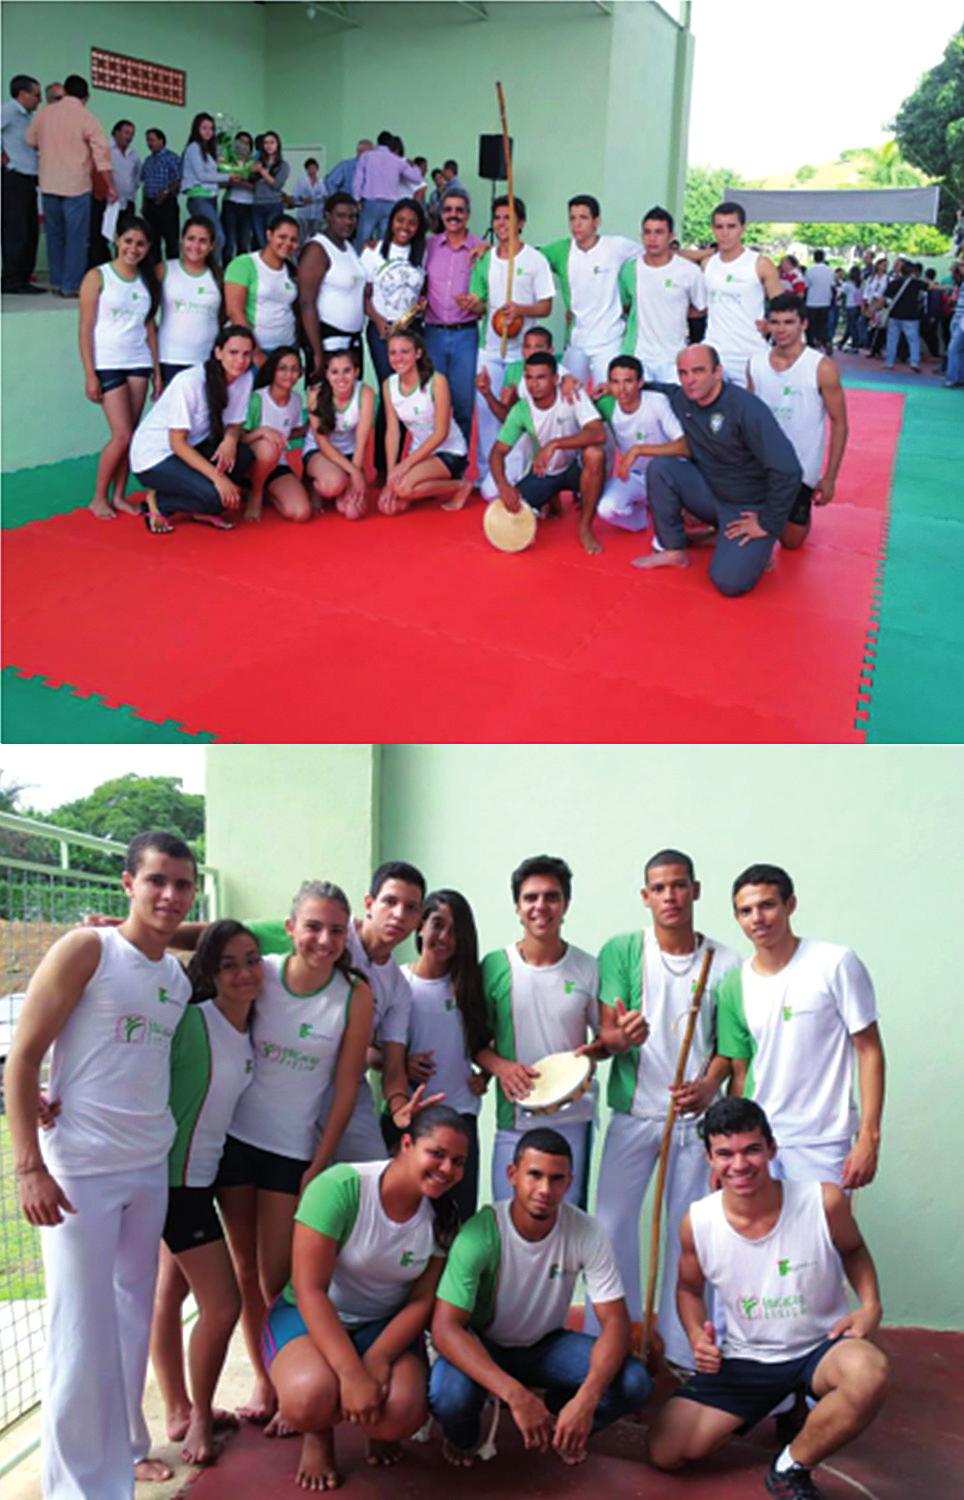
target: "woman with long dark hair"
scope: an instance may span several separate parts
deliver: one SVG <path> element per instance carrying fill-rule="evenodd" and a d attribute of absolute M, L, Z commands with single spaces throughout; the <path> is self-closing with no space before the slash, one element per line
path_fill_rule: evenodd
<path fill-rule="evenodd" d="M 326 229 L 311 239 L 304 247 L 298 266 L 299 297 L 303 329 L 312 358 L 312 375 L 321 368 L 323 350 L 356 349 L 363 365 L 362 338 L 364 307 L 365 272 L 352 243 L 357 226 L 358 208 L 356 201 L 348 193 L 336 192 L 325 201 Z"/>
<path fill-rule="evenodd" d="M 161 387 L 155 319 L 159 298 L 158 287 L 150 270 L 151 229 L 141 218 L 127 217 L 118 233 L 114 260 L 86 272 L 79 293 L 79 333 L 87 399 L 102 405 L 111 435 L 99 458 L 94 493 L 89 508 L 98 519 L 114 519 L 118 509 L 131 510 L 123 500 L 128 476 L 131 438 L 143 410 L 149 380 L 153 374 L 156 395 Z"/>
<path fill-rule="evenodd" d="M 209 360 L 176 375 L 135 431 L 130 451 L 130 463 L 148 492 L 142 507 L 145 524 L 154 535 L 173 532 L 169 517 L 182 511 L 219 529 L 231 529 L 222 513 L 240 508 L 241 487 L 254 460 L 251 450 L 239 445 L 253 382 L 251 370 L 254 341 L 251 330 L 227 324 L 218 334 Z"/>
<path fill-rule="evenodd" d="M 219 258 L 223 250 L 224 238 L 218 212 L 218 191 L 220 186 L 229 181 L 230 174 L 220 168 L 217 158 L 216 124 L 212 115 L 201 111 L 193 117 L 188 141 L 182 158 L 180 191 L 186 196 L 189 214 L 205 217 L 213 226 Z"/>
<path fill-rule="evenodd" d="M 254 1055 L 248 1024 L 264 978 L 260 948 L 253 934 L 238 921 L 221 920 L 206 928 L 187 971 L 193 987 L 192 999 L 172 1042 L 170 1107 L 178 1130 L 169 1160 L 169 1193 L 151 1335 L 151 1357 L 164 1402 L 168 1439 L 183 1443 L 182 1456 L 189 1463 L 203 1465 L 213 1461 L 215 1428 L 238 1425 L 233 1413 L 214 1410 L 213 1399 L 231 1335 L 241 1311 L 241 1298 L 215 1202 L 215 1184 L 227 1133 L 238 1102 L 253 1077 Z M 189 1290 L 199 1308 L 188 1345 L 189 1384 L 185 1379 L 182 1306 Z"/>
<path fill-rule="evenodd" d="M 445 1255 L 458 1224 L 450 1194 L 462 1178 L 468 1146 L 465 1123 L 457 1112 L 441 1104 L 417 1113 L 402 1135 L 399 1151 L 391 1160 L 333 1166 L 309 1184 L 298 1206 L 294 1231 L 291 1280 L 268 1312 L 264 1335 L 264 1356 L 277 1392 L 282 1420 L 305 1435 L 296 1483 L 307 1489 L 337 1488 L 341 1480 L 335 1465 L 334 1425 L 342 1419 L 362 1427 L 371 1442 L 390 1445 L 415 1433 L 427 1417 L 427 1367 L 423 1344 Z"/>
<path fill-rule="evenodd" d="M 360 519 L 367 511 L 366 479 L 364 471 L 365 455 L 374 420 L 375 395 L 371 388 L 362 383 L 358 358 L 353 350 L 325 352 L 319 377 L 308 389 L 309 428 L 303 451 L 305 480 L 309 482 L 318 507 L 323 507 L 324 501 L 333 499 L 337 510 L 349 520 Z"/>
<path fill-rule="evenodd" d="M 462 1180 L 453 1193 L 463 1222 L 475 1212 L 479 1179 L 478 1116 L 482 1097 L 488 1084 L 488 1075 L 473 1066 L 471 1059 L 489 1040 L 479 958 L 477 930 L 471 906 L 460 892 L 445 888 L 427 894 L 415 940 L 418 957 L 402 967 L 412 990 L 408 1040 L 408 1072 L 413 1084 L 427 1084 L 444 1095 L 447 1104 L 461 1114 L 470 1145 Z"/>
<path fill-rule="evenodd" d="M 155 274 L 160 284 L 161 313 L 158 339 L 161 375 L 166 386 L 178 372 L 209 359 L 221 322 L 223 286 L 215 251 L 215 235 L 209 220 L 205 216 L 191 215 L 184 224 L 181 234 L 179 258 L 156 264 Z"/>
<path fill-rule="evenodd" d="M 423 307 L 422 294 L 426 276 L 425 263 L 427 224 L 424 209 L 414 198 L 401 198 L 392 208 L 382 244 L 364 248 L 360 259 L 366 275 L 365 309 L 368 319 L 366 336 L 379 385 L 391 374 L 387 351 L 387 338 L 392 328 L 401 322 L 403 327 L 419 328 L 418 317 Z M 386 423 L 385 405 L 381 403 L 376 417 L 374 458 L 377 483 L 384 484 L 386 475 L 385 443 Z"/>
<path fill-rule="evenodd" d="M 467 442 L 453 417 L 450 390 L 446 377 L 435 371 L 421 336 L 409 330 L 392 334 L 388 341 L 388 356 L 393 375 L 383 383 L 382 392 L 387 414 L 386 458 L 388 475 L 377 505 L 382 514 L 395 515 L 407 509 L 413 502 L 437 496 L 445 498 L 450 509 L 461 509 L 472 490 L 472 483 L 463 479 L 467 462 Z M 402 427 L 408 429 L 408 453 L 402 458 Z"/>
<path fill-rule="evenodd" d="M 225 271 L 225 298 L 227 318 L 233 323 L 251 328 L 255 337 L 255 364 L 260 367 L 269 353 L 281 346 L 297 344 L 296 308 L 298 295 L 298 274 L 294 263 L 299 241 L 298 221 L 291 214 L 276 212 L 269 222 L 262 247 L 232 259 Z"/>
<path fill-rule="evenodd" d="M 304 486 L 292 470 L 287 457 L 288 446 L 293 439 L 303 436 L 306 430 L 301 396 L 294 390 L 302 375 L 302 360 L 296 348 L 283 346 L 271 352 L 262 369 L 259 384 L 250 397 L 243 441 L 254 452 L 255 464 L 251 472 L 250 492 L 244 514 L 245 521 L 260 522 L 265 496 L 284 519 L 300 522 L 311 520 L 312 506 Z"/>
<path fill-rule="evenodd" d="M 283 207 L 283 188 L 290 174 L 290 165 L 283 159 L 281 139 L 277 132 L 269 130 L 262 134 L 259 157 L 253 162 L 252 179 L 254 186 L 253 211 L 253 242 L 256 249 L 264 246 L 269 222 L 279 214 Z"/>

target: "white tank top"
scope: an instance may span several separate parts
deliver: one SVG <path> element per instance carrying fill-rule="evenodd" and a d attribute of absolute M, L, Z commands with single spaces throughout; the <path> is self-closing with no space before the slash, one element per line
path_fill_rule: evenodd
<path fill-rule="evenodd" d="M 817 378 L 819 365 L 824 356 L 814 348 L 806 347 L 790 368 L 779 371 L 772 367 L 769 350 L 761 351 L 750 359 L 750 372 L 755 392 L 771 410 L 794 448 L 803 470 L 803 483 L 814 488 L 821 476 L 825 437 L 826 411 Z"/>
<path fill-rule="evenodd" d="M 50 1091 L 62 1104 L 55 1128 L 42 1136 L 42 1150 L 52 1174 L 93 1175 L 149 1167 L 166 1159 L 174 1138 L 174 1122 L 168 1106 L 171 1043 L 192 990 L 182 966 L 170 955 L 151 961 L 115 928 L 97 929 L 101 950 L 99 964 L 53 1046 Z"/>
<path fill-rule="evenodd" d="M 424 387 L 419 386 L 410 394 L 404 394 L 401 389 L 400 376 L 394 372 L 389 379 L 389 392 L 391 401 L 399 420 L 410 431 L 412 451 L 431 438 L 435 428 L 434 373 Z M 462 456 L 468 452 L 465 438 L 452 415 L 447 434 L 437 451 Z"/>
<path fill-rule="evenodd" d="M 296 995 L 287 988 L 283 974 L 290 955 L 267 955 L 264 960 L 264 984 L 255 1005 L 251 1030 L 255 1056 L 254 1079 L 241 1096 L 229 1133 L 241 1141 L 293 1159 L 311 1159 L 318 1140 L 322 1096 L 334 1075 L 353 985 L 336 969 L 327 985 L 311 995 Z"/>
<path fill-rule="evenodd" d="M 326 436 L 333 447 L 345 457 L 352 458 L 355 451 L 357 429 L 360 417 L 360 403 L 362 383 L 358 381 L 347 406 L 341 411 L 335 402 L 335 429 Z M 309 427 L 304 444 L 304 458 L 319 450 L 313 428 Z"/>
<path fill-rule="evenodd" d="M 190 365 L 202 363 L 209 357 L 218 330 L 221 300 L 218 285 L 211 271 L 206 268 L 199 276 L 186 272 L 179 260 L 168 261 L 161 287 L 161 318 L 159 332 L 159 353 L 161 362 L 169 364 Z"/>
<path fill-rule="evenodd" d="M 294 305 L 297 298 L 297 286 L 287 266 L 275 270 L 266 265 L 259 252 L 252 252 L 251 259 L 256 270 L 257 282 L 253 328 L 259 346 L 266 352 L 285 346 L 294 346 L 296 342 L 296 324 Z"/>
<path fill-rule="evenodd" d="M 144 284 L 139 275 L 132 283 L 119 276 L 108 263 L 100 268 L 101 285 L 93 336 L 95 370 L 148 368 L 152 367 L 152 358 L 146 337 L 145 322 L 150 310 L 150 300 Z"/>
<path fill-rule="evenodd" d="M 794 1359 L 809 1351 L 827 1337 L 834 1323 L 849 1310 L 842 1261 L 832 1242 L 823 1206 L 821 1182 L 782 1182 L 783 1204 L 779 1219 L 770 1233 L 760 1240 L 750 1240 L 733 1229 L 724 1215 L 722 1192 L 713 1193 L 691 1204 L 690 1217 L 698 1260 L 706 1280 L 716 1288 L 724 1303 L 726 1332 L 722 1348 L 725 1356 L 772 1363 Z"/>
<path fill-rule="evenodd" d="M 724 263 L 717 252 L 705 264 L 708 311 L 706 342 L 716 348 L 721 357 L 744 356 L 748 359 L 754 353 L 767 347 L 763 336 L 756 327 L 756 320 L 763 317 L 765 308 L 764 291 L 756 270 L 758 253 L 748 249 L 734 260 Z"/>
<path fill-rule="evenodd" d="M 364 293 L 366 281 L 365 272 L 360 259 L 350 243 L 340 249 L 324 233 L 313 236 L 313 242 L 320 244 L 328 256 L 330 265 L 319 287 L 317 298 L 317 312 L 320 320 L 347 333 L 360 331 L 364 322 Z M 325 348 L 340 347 L 338 339 L 324 340 Z"/>

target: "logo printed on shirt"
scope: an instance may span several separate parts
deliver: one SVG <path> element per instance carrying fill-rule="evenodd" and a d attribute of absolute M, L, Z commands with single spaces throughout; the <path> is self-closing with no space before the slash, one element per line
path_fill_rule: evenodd
<path fill-rule="evenodd" d="M 549 1281 L 556 1279 L 560 1275 L 562 1268 L 560 1264 L 555 1262 L 550 1265 L 548 1276 Z"/>
<path fill-rule="evenodd" d="M 163 986 L 159 988 L 158 997 L 159 1004 L 170 1004 L 174 1005 L 178 1008 L 182 1008 L 182 1003 L 170 995 Z"/>
<path fill-rule="evenodd" d="M 173 1037 L 175 1028 L 163 1026 L 143 1015 L 126 1015 L 118 1018 L 115 1024 L 114 1039 L 126 1045 L 168 1045 Z"/>
<path fill-rule="evenodd" d="M 303 1023 L 299 1026 L 298 1035 L 300 1039 L 324 1039 L 324 1033 L 315 1030 L 310 1023 Z"/>
<path fill-rule="evenodd" d="M 457 1008 L 457 1002 L 455 998 L 450 996 L 445 1000 L 444 1005 L 445 1011 L 451 1011 Z"/>
<path fill-rule="evenodd" d="M 293 1047 L 285 1047 L 269 1041 L 258 1043 L 257 1051 L 265 1061 L 282 1065 L 297 1071 L 313 1071 L 319 1066 L 320 1060 Z"/>
<path fill-rule="evenodd" d="M 564 983 L 564 992 L 567 996 L 571 994 L 576 990 L 576 985 L 575 981 L 567 980 Z"/>
<path fill-rule="evenodd" d="M 400 1259 L 400 1265 L 403 1267 L 407 1267 L 413 1264 L 414 1258 L 414 1253 L 408 1249 L 402 1252 Z"/>
<path fill-rule="evenodd" d="M 790 1259 L 779 1258 L 777 1262 L 778 1273 L 782 1278 L 798 1272 L 815 1267 L 817 1263 L 816 1261 L 799 1263 L 795 1265 L 791 1263 Z"/>
<path fill-rule="evenodd" d="M 663 283 L 665 288 L 672 288 L 674 284 L 672 278 L 667 278 Z"/>
<path fill-rule="evenodd" d="M 797 1318 L 806 1315 L 808 1311 L 806 1298 L 798 1293 L 780 1297 L 770 1297 L 740 1296 L 739 1301 L 744 1318 L 748 1321 L 754 1321 Z"/>
<path fill-rule="evenodd" d="M 718 435 L 724 424 L 725 418 L 722 413 L 716 412 L 710 417 L 709 424 L 710 430 L 714 435 Z"/>
<path fill-rule="evenodd" d="M 792 1005 L 784 1004 L 782 1011 L 782 1015 L 784 1022 L 789 1022 L 793 1016 L 793 1009 Z"/>

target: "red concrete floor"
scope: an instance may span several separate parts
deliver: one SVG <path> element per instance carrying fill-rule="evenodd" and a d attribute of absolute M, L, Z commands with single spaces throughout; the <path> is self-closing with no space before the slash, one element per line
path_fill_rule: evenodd
<path fill-rule="evenodd" d="M 557 1496 L 583 1500 L 747 1500 L 764 1495 L 763 1474 L 775 1449 L 772 1421 L 762 1422 L 748 1438 L 735 1440 L 714 1459 L 678 1475 L 665 1475 L 644 1465 L 645 1426 L 623 1421 L 593 1441 L 589 1462 L 572 1470 L 551 1456 L 525 1454 L 509 1414 L 504 1412 L 499 1426 L 497 1457 L 470 1470 L 454 1470 L 443 1461 L 437 1437 L 428 1444 L 407 1443 L 404 1460 L 392 1470 L 371 1469 L 365 1465 L 363 1438 L 343 1426 L 338 1433 L 339 1465 L 352 1500 L 451 1500 L 455 1487 L 466 1500 L 498 1493 L 500 1500 L 537 1500 Z M 964 1495 L 964 1334 L 905 1329 L 884 1331 L 879 1341 L 892 1361 L 892 1389 L 883 1413 L 863 1436 L 817 1472 L 817 1481 L 828 1500 L 951 1500 Z M 228 1438 L 217 1466 L 199 1473 L 180 1492 L 185 1500 L 254 1500 L 300 1494 L 293 1483 L 300 1440 L 265 1441 L 259 1430 L 249 1427 Z M 670 1383 L 661 1379 L 653 1408 L 669 1393 Z"/>

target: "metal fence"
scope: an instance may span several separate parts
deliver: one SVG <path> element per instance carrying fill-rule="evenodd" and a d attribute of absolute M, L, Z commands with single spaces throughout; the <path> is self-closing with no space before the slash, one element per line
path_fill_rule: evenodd
<path fill-rule="evenodd" d="M 3 1106 L 2 1071 L 28 980 L 54 939 L 93 914 L 126 917 L 128 903 L 120 884 L 125 846 L 115 842 L 0 812 L 0 1434 L 39 1402 L 44 1339 L 44 1289 L 39 1232 L 25 1221 L 19 1207 L 9 1131 Z M 218 875 L 213 868 L 201 865 L 198 896 L 189 920 L 204 921 L 218 916 Z M 85 855 L 89 864 L 93 853 L 103 873 L 76 868 Z"/>

